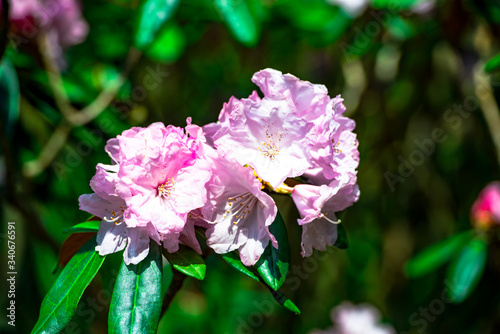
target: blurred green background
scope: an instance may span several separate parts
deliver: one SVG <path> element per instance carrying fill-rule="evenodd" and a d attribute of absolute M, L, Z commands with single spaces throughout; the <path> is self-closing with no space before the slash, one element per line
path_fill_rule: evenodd
<path fill-rule="evenodd" d="M 0 332 L 28 333 L 37 320 L 40 304 L 54 280 L 59 246 L 67 236 L 62 230 L 88 218 L 88 214 L 78 210 L 78 195 L 91 192 L 89 184 L 97 163 L 110 161 L 104 150 L 105 141 L 132 126 L 145 126 L 156 121 L 182 126 L 190 115 L 199 126 L 216 120 L 223 103 L 233 96 L 245 98 L 256 88 L 250 80 L 253 73 L 269 67 L 327 87 L 332 97 L 340 93 L 345 100 L 346 114 L 357 122 L 360 156 L 358 179 L 361 194 L 360 201 L 340 215 L 351 245 L 347 250 L 332 249 L 305 261 L 300 255 L 300 229 L 296 223 L 298 215 L 290 200 L 277 199 L 288 228 L 292 254 L 291 274 L 283 289 L 303 313 L 298 317 L 277 304 L 263 286 L 234 270 L 213 254 L 207 258 L 207 278 L 201 282 L 189 278 L 160 323 L 159 333 L 306 333 L 314 328 L 331 327 L 330 310 L 344 300 L 372 303 L 382 311 L 384 321 L 393 325 L 399 333 L 500 333 L 500 249 L 497 237 L 489 242 L 487 263 L 476 290 L 461 304 L 438 303 L 446 286 L 446 266 L 414 279 L 405 275 L 405 263 L 422 249 L 458 232 L 470 229 L 469 209 L 481 189 L 490 181 L 500 179 L 498 160 L 483 109 L 498 111 L 495 101 L 482 94 L 491 88 L 498 93 L 499 75 L 483 73 L 484 64 L 500 50 L 500 3 L 494 0 L 370 1 L 357 10 L 323 0 L 171 0 L 162 23 L 155 28 L 155 1 L 121 0 L 84 0 L 83 15 L 91 27 L 86 41 L 65 51 L 61 75 L 69 100 L 77 110 L 87 105 L 119 75 L 133 45 L 144 51 L 131 65 L 129 75 L 108 108 L 83 126 L 66 127 L 50 86 L 40 53 L 8 46 L 2 67 L 3 80 L 19 80 L 19 109 L 2 116 L 2 154 L 0 158 L 1 214 L 4 234 L 7 221 L 16 221 L 17 301 L 17 325 L 14 332 L 3 315 L 0 319 Z M 105 333 L 111 287 L 118 270 L 121 254 L 110 255 L 82 298 L 71 333 Z M 61 148 L 45 168 L 40 168 L 38 157 L 56 129 L 63 134 Z M 404 178 L 398 170 L 403 159 L 413 165 Z M 426 153 L 416 142 L 430 142 L 433 149 Z M 434 142 L 432 132 L 442 128 L 441 142 Z M 3 104 L 11 92 L 1 91 L 0 100 Z M 6 298 L 2 291 L 0 307 L 5 307 Z M 421 312 L 431 307 L 427 321 Z M 7 251 L 2 237 L 2 255 Z"/>

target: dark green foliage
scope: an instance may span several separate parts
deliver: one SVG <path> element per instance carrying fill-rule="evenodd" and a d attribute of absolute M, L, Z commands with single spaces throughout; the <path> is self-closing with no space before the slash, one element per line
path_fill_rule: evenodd
<path fill-rule="evenodd" d="M 155 333 L 159 322 L 162 299 L 162 267 L 160 246 L 151 241 L 149 255 L 137 265 L 123 263 L 116 281 L 111 302 L 109 317 L 109 333 Z"/>
<path fill-rule="evenodd" d="M 270 241 L 270 243 L 261 256 L 255 267 L 265 283 L 269 285 L 272 289 L 277 290 L 284 284 L 288 272 L 290 257 L 290 248 L 288 240 L 288 236 L 286 228 L 280 213 L 278 212 L 275 220 L 269 228 L 270 231 L 277 240 L 279 247 L 275 248 Z"/>
<path fill-rule="evenodd" d="M 203 280 L 205 276 L 206 270 L 206 265 L 203 259 L 200 255 L 190 248 L 182 245 L 180 245 L 178 251 L 174 253 L 169 253 L 166 249 L 162 249 L 164 255 L 169 261 L 173 268 L 188 276 L 195 278 L 199 280 Z"/>
<path fill-rule="evenodd" d="M 101 266 L 105 258 L 95 251 L 96 241 L 94 237 L 84 245 L 69 262 L 63 270 L 55 283 L 45 297 L 41 305 L 39 318 L 31 333 L 58 333 L 64 329 L 71 320 L 74 314 L 78 303 L 84 291 L 92 280 Z"/>

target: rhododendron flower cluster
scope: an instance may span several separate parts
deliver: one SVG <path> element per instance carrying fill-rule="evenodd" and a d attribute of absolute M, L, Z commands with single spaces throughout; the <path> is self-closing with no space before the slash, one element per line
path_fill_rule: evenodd
<path fill-rule="evenodd" d="M 90 185 L 95 193 L 80 196 L 80 208 L 103 219 L 98 234 L 98 249 L 101 254 L 108 254 L 126 248 L 125 259 L 127 263 L 139 263 L 147 254 L 150 239 L 160 244 L 170 252 L 175 252 L 181 242 L 200 252 L 193 230 L 196 224 L 206 229 L 207 245 L 217 253 L 225 253 L 237 250 L 244 265 L 255 265 L 270 242 L 275 249 L 280 247 L 268 229 L 276 217 L 278 209 L 270 193 L 290 195 L 300 214 L 298 224 L 302 226 L 302 256 L 311 256 L 313 249 L 322 250 L 334 244 L 337 238 L 337 220 L 335 213 L 352 205 L 359 197 L 356 174 L 359 158 L 353 120 L 342 115 L 345 110 L 341 97 L 330 98 L 325 86 L 310 83 L 272 69 L 266 69 L 256 73 L 251 80 L 262 90 L 263 98 L 255 91 L 247 98 L 238 99 L 233 97 L 222 107 L 218 122 L 200 127 L 191 123 L 190 118 L 185 129 L 155 123 L 146 128 L 133 128 L 108 142 L 106 149 L 112 160 L 112 165 L 99 165 Z"/>
<path fill-rule="evenodd" d="M 10 2 L 10 19 L 13 25 L 15 37 L 11 36 L 15 44 L 23 44 L 42 33 L 46 34 L 51 44 L 57 48 L 53 51 L 58 58 L 62 53 L 62 48 L 68 47 L 79 44 L 86 38 L 89 29 L 87 23 L 82 16 L 80 4 L 77 0 L 16 0 Z"/>
<path fill-rule="evenodd" d="M 483 189 L 474 203 L 471 209 L 471 218 L 474 225 L 480 228 L 488 228 L 496 224 L 500 224 L 500 182 L 496 181 L 490 183 Z"/>

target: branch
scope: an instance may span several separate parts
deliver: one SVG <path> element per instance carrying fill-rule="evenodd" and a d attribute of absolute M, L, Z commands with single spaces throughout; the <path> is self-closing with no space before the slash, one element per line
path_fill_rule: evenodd
<path fill-rule="evenodd" d="M 55 159 L 57 155 L 64 146 L 72 128 L 73 127 L 63 120 L 58 126 L 53 133 L 43 148 L 37 159 L 32 161 L 26 162 L 23 167 L 22 171 L 24 176 L 30 178 L 37 176 L 47 168 L 51 162 Z"/>
<path fill-rule="evenodd" d="M 172 267 L 173 275 L 172 282 L 171 282 L 166 294 L 163 300 L 160 318 L 161 319 L 168 309 L 176 295 L 182 287 L 185 280 L 188 276 L 183 274 Z M 211 254 L 213 250 L 207 247 L 203 252 L 202 257 L 204 260 Z M 197 230 L 198 234 L 200 232 Z"/>
<path fill-rule="evenodd" d="M 72 106 L 63 86 L 62 77 L 58 67 L 53 53 L 52 46 L 46 35 L 42 35 L 40 41 L 40 50 L 48 76 L 50 85 L 53 92 L 56 103 L 62 114 L 64 119 L 58 126 L 44 147 L 36 160 L 28 162 L 23 168 L 23 175 L 29 178 L 33 178 L 45 170 L 56 157 L 65 144 L 70 132 L 73 127 L 84 125 L 90 122 L 105 110 L 113 100 L 125 81 L 134 65 L 140 60 L 141 52 L 133 47 L 129 50 L 123 71 L 113 80 L 109 84 L 97 97 L 94 101 L 80 111 L 78 111 Z"/>
<path fill-rule="evenodd" d="M 167 292 L 163 300 L 160 319 L 168 309 L 174 298 L 180 289 L 181 289 L 184 282 L 187 277 L 187 276 L 183 274 L 175 269 L 172 268 L 173 274 L 172 282 L 171 282 Z"/>
<path fill-rule="evenodd" d="M 32 207 L 33 205 L 29 196 L 25 192 L 26 187 L 16 185 L 17 176 L 16 178 L 16 168 L 13 160 L 8 139 L 7 138 L 4 131 L 0 131 L 0 146 L 3 154 L 6 171 L 6 198 L 9 203 L 19 211 L 24 218 L 24 222 L 28 226 L 30 233 L 34 235 L 39 239 L 45 241 L 51 248 L 54 252 L 54 254 L 58 254 L 59 250 L 59 245 L 47 232 L 44 227 L 40 218 Z M 0 116 L 0 128 L 5 129 L 3 122 Z"/>
<path fill-rule="evenodd" d="M 77 112 L 72 106 L 64 88 L 61 73 L 57 64 L 55 53 L 54 55 L 52 44 L 47 34 L 40 32 L 38 39 L 39 43 L 39 50 L 42 58 L 43 64 L 47 74 L 50 86 L 54 95 L 55 101 L 58 108 L 66 119 L 69 119 L 73 114 Z"/>
<path fill-rule="evenodd" d="M 480 65 L 474 74 L 474 80 L 476 91 L 478 91 L 479 87 L 482 86 L 486 88 L 486 92 L 481 95 L 483 96 L 478 96 L 481 109 L 489 129 L 489 131 L 496 149 L 497 160 L 500 167 L 500 111 L 497 103 L 495 99 L 491 85 L 488 79 L 485 75 L 482 69 L 483 67 Z"/>

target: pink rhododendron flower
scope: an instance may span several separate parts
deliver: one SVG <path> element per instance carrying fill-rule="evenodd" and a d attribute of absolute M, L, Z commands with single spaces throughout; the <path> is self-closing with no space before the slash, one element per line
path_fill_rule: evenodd
<path fill-rule="evenodd" d="M 133 128 L 107 143 L 106 150 L 115 164 L 110 166 L 102 165 L 98 166 L 98 171 L 91 184 L 95 194 L 80 196 L 81 208 L 102 218 L 105 223 L 101 225 L 102 233 L 122 233 L 124 227 L 118 229 L 105 222 L 113 222 L 124 225 L 129 229 L 141 231 L 141 236 L 149 235 L 150 238 L 163 245 L 169 252 L 176 252 L 180 241 L 192 246 L 195 250 L 200 251 L 194 233 L 194 225 L 186 222 L 189 213 L 205 204 L 207 198 L 205 185 L 211 176 L 211 169 L 207 162 L 198 155 L 199 145 L 179 128 L 171 126 L 166 127 L 161 123 L 154 123 L 147 128 Z M 103 236 L 97 250 L 112 249 L 113 245 L 103 245 L 110 239 Z M 135 248 L 134 242 L 144 243 L 143 237 L 139 239 L 129 239 L 130 247 Z M 136 263 L 143 258 L 142 253 L 136 252 L 141 255 L 134 258 L 131 262 Z M 120 242 L 116 249 L 123 248 Z M 104 200 L 99 201 L 96 196 Z M 149 246 L 149 237 L 146 242 Z"/>
<path fill-rule="evenodd" d="M 294 105 L 298 107 L 294 112 L 314 124 L 307 135 L 310 141 L 309 150 L 311 157 L 311 167 L 304 172 L 302 176 L 308 184 L 295 185 L 292 196 L 301 217 L 298 221 L 303 228 L 302 243 L 302 256 L 311 256 L 312 249 L 325 250 L 325 247 L 333 245 L 337 237 L 335 212 L 341 211 L 350 206 L 359 199 L 359 189 L 357 185 L 356 171 L 359 161 L 358 143 L 355 135 L 352 131 L 355 126 L 354 121 L 342 115 L 346 110 L 339 96 L 330 99 L 324 86 L 302 81 L 291 75 L 272 70 L 263 70 L 254 75 L 254 80 L 268 96 L 283 96 L 294 101 Z"/>
<path fill-rule="evenodd" d="M 301 216 L 298 222 L 303 227 L 302 244 L 302 256 L 310 256 L 313 249 L 324 250 L 326 246 L 334 245 L 337 235 L 337 220 L 334 214 L 352 205 L 359 197 L 359 189 L 357 185 L 356 169 L 359 163 L 358 143 L 353 130 L 355 126 L 354 121 L 342 115 L 346 110 L 339 96 L 331 99 L 325 86 L 303 81 L 290 74 L 284 74 L 272 69 L 265 69 L 254 74 L 252 81 L 259 86 L 265 97 L 261 99 L 254 90 L 249 98 L 239 100 L 233 97 L 223 106 L 217 122 L 202 127 L 209 143 L 226 158 L 251 167 L 264 182 L 278 192 L 290 192 Z M 302 180 L 293 189 L 283 184 L 286 179 L 301 176 Z"/>
<path fill-rule="evenodd" d="M 213 169 L 212 179 L 207 183 L 208 195 L 208 201 L 201 211 L 202 218 L 209 223 L 206 231 L 207 243 L 216 253 L 223 254 L 235 250 L 239 250 L 241 261 L 246 265 L 254 265 L 258 260 L 271 240 L 275 248 L 279 247 L 274 237 L 269 231 L 269 227 L 273 222 L 277 214 L 277 208 L 272 198 L 261 190 L 262 186 L 251 168 L 242 166 L 236 162 L 230 161 L 225 159 L 209 146 L 205 144 L 206 140 L 200 128 L 194 125 L 188 125 L 187 129 L 194 139 L 198 141 L 203 148 L 203 152 Z"/>
<path fill-rule="evenodd" d="M 262 179 L 270 183 L 272 187 L 276 188 L 288 177 L 300 176 L 310 166 L 309 159 L 307 134 L 312 125 L 294 114 L 294 106 L 285 99 L 276 99 L 272 97 L 266 97 L 258 102 L 247 99 L 237 107 L 242 108 L 240 116 L 236 110 L 228 118 L 226 127 L 220 129 L 214 137 L 214 146 L 224 154 L 226 158 L 234 160 L 243 165 L 250 165 Z"/>
<path fill-rule="evenodd" d="M 119 161 L 118 180 L 115 191 L 127 202 L 128 209 L 125 213 L 127 224 L 134 226 L 144 226 L 151 221 L 160 233 L 181 232 L 189 212 L 204 205 L 206 200 L 205 184 L 210 179 L 210 168 L 205 160 L 198 157 L 196 153 L 196 147 L 191 147 L 192 140 L 187 137 L 181 129 L 171 126 L 165 127 L 160 123 L 154 123 L 147 128 L 139 130 L 135 129 L 125 131 L 124 135 L 118 137 L 119 144 L 118 155 L 112 154 L 113 159 Z M 116 142 L 112 142 L 108 149 L 110 153 L 116 148 Z M 133 132 L 132 137 L 127 131 Z"/>
<path fill-rule="evenodd" d="M 334 179 L 338 181 L 342 184 L 351 184 L 356 183 L 356 169 L 359 164 L 359 152 L 357 148 L 358 142 L 356 138 L 356 134 L 352 132 L 356 126 L 354 121 L 342 115 L 345 109 L 341 98 L 337 96 L 329 101 L 325 110 L 324 114 L 314 120 L 315 126 L 313 130 L 314 134 L 314 139 L 311 151 L 313 167 L 306 172 L 304 176 L 310 178 L 314 184 L 323 184 Z"/>
<path fill-rule="evenodd" d="M 394 328 L 389 325 L 383 324 L 379 324 L 381 316 L 379 311 L 371 305 L 367 304 L 354 305 L 349 302 L 344 302 L 333 309 L 331 313 L 331 318 L 335 326 L 324 331 L 316 330 L 311 331 L 310 334 L 396 334 Z"/>
<path fill-rule="evenodd" d="M 292 198 L 298 210 L 301 217 L 298 221 L 299 225 L 302 225 L 302 250 L 301 255 L 304 257 L 311 256 L 314 248 L 321 251 L 325 251 L 327 246 L 332 246 L 335 242 L 337 238 L 337 224 L 341 222 L 336 218 L 335 213 L 341 211 L 350 206 L 359 199 L 359 190 L 356 184 L 343 187 L 339 187 L 338 182 L 334 181 L 329 186 L 325 185 L 318 186 L 305 184 L 299 184 L 295 186 L 292 194 Z"/>
<path fill-rule="evenodd" d="M 86 37 L 89 29 L 87 23 L 82 16 L 80 4 L 77 0 L 16 0 L 10 2 L 10 18 L 14 28 L 15 36 L 11 36 L 14 43 L 20 45 L 27 43 L 27 41 L 36 37 L 42 32 L 46 34 L 54 48 L 54 53 L 56 57 L 60 57 L 64 48 L 82 43 Z"/>
<path fill-rule="evenodd" d="M 239 100 L 233 97 L 223 106 L 218 122 L 199 127 L 188 118 L 186 130 L 156 122 L 147 128 L 132 128 L 116 138 L 109 140 L 105 148 L 112 159 L 113 165 L 100 165 L 92 183 L 95 194 L 82 196 L 80 201 L 82 209 L 100 216 L 103 220 L 98 249 L 102 254 L 124 248 L 126 244 L 136 250 L 132 261 L 142 257 L 148 248 L 143 239 L 154 240 L 171 252 L 177 251 L 180 242 L 202 252 L 193 231 L 196 224 L 206 229 L 207 245 L 221 254 L 237 250 L 244 265 L 255 265 L 270 241 L 275 248 L 279 247 L 269 228 L 277 214 L 276 204 L 266 191 L 291 195 L 300 215 L 298 222 L 302 227 L 302 256 L 311 256 L 313 249 L 324 250 L 337 240 L 337 212 L 351 206 L 359 197 L 356 174 L 359 158 L 353 121 L 343 115 L 345 108 L 340 97 L 330 98 L 326 88 L 271 69 L 257 72 L 252 79 L 264 93 L 263 99 L 254 91 L 249 98 Z"/>
<path fill-rule="evenodd" d="M 80 205 L 80 209 L 88 212 L 102 219 L 97 236 L 97 245 L 96 249 L 101 255 L 105 255 L 120 251 L 126 247 L 124 254 L 124 259 L 127 264 L 133 263 L 137 264 L 146 257 L 149 251 L 149 246 L 150 238 L 160 243 L 160 236 L 153 226 L 149 224 L 144 228 L 129 228 L 123 221 L 123 214 L 127 205 L 122 198 L 114 194 L 114 186 L 117 180 L 116 173 L 108 173 L 104 164 L 98 164 L 96 174 L 92 179 L 90 184 L 95 193 L 81 195 L 79 199 Z"/>
<path fill-rule="evenodd" d="M 277 99 L 285 99 L 290 101 L 294 108 L 294 113 L 299 117 L 311 120 L 323 115 L 326 104 L 329 101 L 328 92 L 324 85 L 313 84 L 306 81 L 302 81 L 296 77 L 290 74 L 283 74 L 279 71 L 272 69 L 265 69 L 254 74 L 252 81 L 259 86 L 265 97 L 273 97 Z"/>
<path fill-rule="evenodd" d="M 495 224 L 500 224 L 500 181 L 496 181 L 490 183 L 483 189 L 474 203 L 471 209 L 471 217 L 473 224 L 481 228 L 488 228 Z"/>
<path fill-rule="evenodd" d="M 246 168 L 232 162 L 221 160 L 214 172 L 213 179 L 208 183 L 209 195 L 209 205 L 202 209 L 204 218 L 213 224 L 206 230 L 207 240 L 207 245 L 214 249 L 216 253 L 226 253 L 238 249 L 242 262 L 246 265 L 254 265 L 258 260 L 272 239 L 275 247 L 279 247 L 268 228 L 275 219 L 277 212 L 276 206 L 272 198 L 261 190 L 261 184 L 255 177 L 251 168 Z"/>
<path fill-rule="evenodd" d="M 335 189 L 326 185 L 317 186 L 306 184 L 299 184 L 294 187 L 292 194 L 292 197 L 301 217 L 298 221 L 299 225 L 307 224 L 318 218 L 324 218 L 328 219 L 322 211 L 325 204 L 335 193 Z M 337 221 L 332 221 L 333 223 Z"/>

